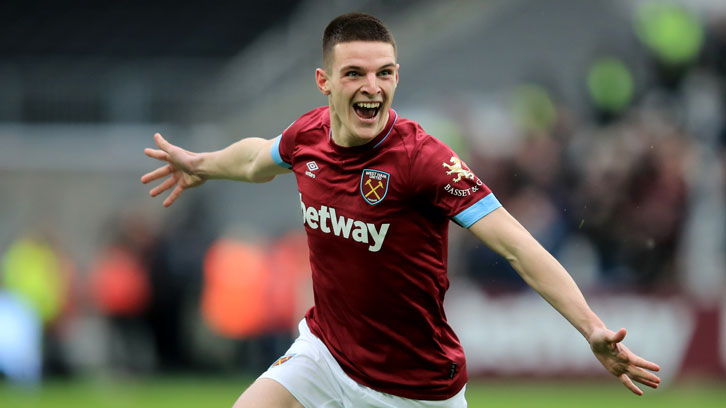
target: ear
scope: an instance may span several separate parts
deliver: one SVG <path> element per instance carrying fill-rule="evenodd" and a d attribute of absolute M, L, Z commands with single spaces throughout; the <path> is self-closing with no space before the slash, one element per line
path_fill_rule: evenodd
<path fill-rule="evenodd" d="M 321 93 L 325 95 L 330 95 L 331 92 L 328 83 L 328 78 L 326 72 L 321 68 L 317 68 L 315 72 L 315 77 L 317 86 Z"/>

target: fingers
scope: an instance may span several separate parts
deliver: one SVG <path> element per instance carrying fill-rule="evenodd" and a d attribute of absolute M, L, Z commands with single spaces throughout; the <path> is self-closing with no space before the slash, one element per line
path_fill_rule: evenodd
<path fill-rule="evenodd" d="M 627 374 L 622 374 L 618 377 L 623 384 L 634 393 L 637 395 L 643 395 L 643 392 L 635 385 Z"/>
<path fill-rule="evenodd" d="M 144 185 L 150 182 L 166 176 L 172 173 L 173 169 L 171 165 L 167 165 L 159 168 L 151 172 L 145 174 L 141 177 L 141 181 Z"/>
<path fill-rule="evenodd" d="M 643 391 L 632 382 L 635 381 L 652 388 L 657 389 L 661 380 L 656 376 L 641 369 L 638 369 L 638 372 L 632 372 L 628 374 L 623 373 L 618 377 L 623 384 L 634 393 L 637 395 L 643 395 Z"/>
<path fill-rule="evenodd" d="M 152 158 L 165 161 L 169 161 L 169 156 L 165 151 L 154 149 L 149 148 L 145 148 L 144 153 L 148 156 Z"/>
<path fill-rule="evenodd" d="M 653 371 L 660 371 L 660 366 L 657 364 L 646 360 L 638 356 L 634 355 L 630 358 L 631 363 L 636 366 L 642 368 Z"/>
<path fill-rule="evenodd" d="M 154 139 L 157 145 L 160 148 L 165 151 L 168 151 L 168 147 L 170 146 L 170 143 L 165 140 L 160 133 L 158 133 L 158 132 L 154 134 Z"/>
<path fill-rule="evenodd" d="M 156 187 L 151 190 L 150 189 L 150 193 L 151 197 L 155 197 L 163 192 L 167 190 L 175 185 L 177 181 L 175 178 L 171 177 L 164 181 L 163 183 Z"/>
<path fill-rule="evenodd" d="M 653 371 L 660 371 L 660 366 L 657 364 L 649 361 L 635 354 L 631 351 L 625 346 L 621 345 L 620 347 L 624 352 L 627 357 L 628 362 L 642 372 L 647 372 L 641 369 Z M 654 374 L 650 373 L 647 374 L 652 375 L 657 378 Z"/>
<path fill-rule="evenodd" d="M 172 146 L 169 142 L 164 139 L 161 134 L 157 132 L 154 135 L 154 140 L 157 145 L 161 150 L 146 148 L 144 151 L 147 156 L 157 159 L 162 160 L 168 161 L 169 155 L 167 154 Z"/>
<path fill-rule="evenodd" d="M 628 376 L 633 380 L 653 388 L 657 388 L 661 381 L 659 377 L 654 374 L 644 370 L 640 368 L 633 368 L 629 371 Z"/>
<path fill-rule="evenodd" d="M 623 341 L 626 335 L 626 330 L 622 327 L 618 332 L 614 333 L 610 338 L 609 341 L 613 343 L 619 343 Z"/>
<path fill-rule="evenodd" d="M 643 379 L 633 379 L 636 381 L 647 386 L 652 388 L 657 389 L 659 385 L 659 383 L 653 382 Z"/>
<path fill-rule="evenodd" d="M 178 178 L 172 176 L 162 182 L 161 184 L 150 190 L 150 196 L 155 197 L 176 185 L 169 196 L 164 200 L 163 205 L 168 208 L 182 193 L 184 188 L 177 183 Z M 154 133 L 154 139 L 159 149 L 145 148 L 144 153 L 149 157 L 164 161 L 171 162 L 171 157 L 169 153 L 170 149 L 176 148 L 165 140 L 160 133 Z M 141 182 L 145 184 L 150 182 L 173 174 L 174 170 L 173 164 L 168 164 L 148 173 L 144 174 L 141 178 Z"/>
<path fill-rule="evenodd" d="M 179 196 L 183 193 L 184 189 L 184 188 L 179 185 L 177 185 L 175 189 L 172 192 L 165 200 L 162 204 L 166 207 L 168 207 L 174 203 Z"/>

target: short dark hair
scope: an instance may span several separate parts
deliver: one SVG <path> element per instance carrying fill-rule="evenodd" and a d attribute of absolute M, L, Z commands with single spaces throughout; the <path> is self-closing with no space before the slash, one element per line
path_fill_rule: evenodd
<path fill-rule="evenodd" d="M 324 31 L 322 43 L 322 48 L 323 66 L 327 69 L 329 66 L 333 48 L 336 44 L 355 41 L 374 41 L 390 43 L 393 47 L 395 56 L 396 50 L 396 44 L 392 34 L 381 20 L 371 15 L 360 12 L 352 12 L 337 17 L 330 22 Z"/>

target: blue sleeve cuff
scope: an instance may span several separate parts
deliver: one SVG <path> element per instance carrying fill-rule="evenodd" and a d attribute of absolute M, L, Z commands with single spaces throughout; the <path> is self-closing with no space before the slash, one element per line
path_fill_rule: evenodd
<path fill-rule="evenodd" d="M 468 228 L 477 221 L 490 213 L 497 208 L 502 207 L 500 203 L 493 193 L 491 193 L 486 196 L 469 207 L 459 213 L 452 218 L 455 222 L 464 228 Z"/>
<path fill-rule="evenodd" d="M 284 168 L 291 169 L 292 165 L 284 161 L 281 156 L 279 150 L 282 134 L 276 138 L 274 143 L 271 149 L 271 155 L 274 162 L 278 165 Z"/>

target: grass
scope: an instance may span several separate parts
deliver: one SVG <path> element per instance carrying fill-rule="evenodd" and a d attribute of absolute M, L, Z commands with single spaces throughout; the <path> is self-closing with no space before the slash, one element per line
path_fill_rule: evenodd
<path fill-rule="evenodd" d="M 81 408 L 88 407 L 126 408 L 205 407 L 230 407 L 250 380 L 241 378 L 157 378 L 147 379 L 50 381 L 37 388 L 17 387 L 0 383 L 0 406 L 4 408 L 67 407 Z M 704 408 L 726 407 L 726 384 L 714 382 L 698 383 L 677 383 L 656 391 L 648 390 L 642 398 L 633 395 L 615 381 L 589 382 L 545 382 L 492 380 L 488 381 L 471 381 L 466 392 L 470 408 L 487 407 L 553 407 L 622 408 L 633 407 L 646 408 L 693 407 Z"/>
<path fill-rule="evenodd" d="M 726 385 L 712 381 L 699 384 L 691 382 L 679 384 L 675 384 L 656 390 L 641 386 L 645 393 L 642 397 L 634 395 L 616 380 L 607 378 L 599 382 L 504 382 L 500 380 L 492 382 L 473 382 L 467 391 L 467 397 L 470 407 L 529 407 L 546 408 L 550 407 L 625 408 L 631 407 L 648 408 L 676 408 L 690 407 L 707 408 L 726 407 Z"/>

